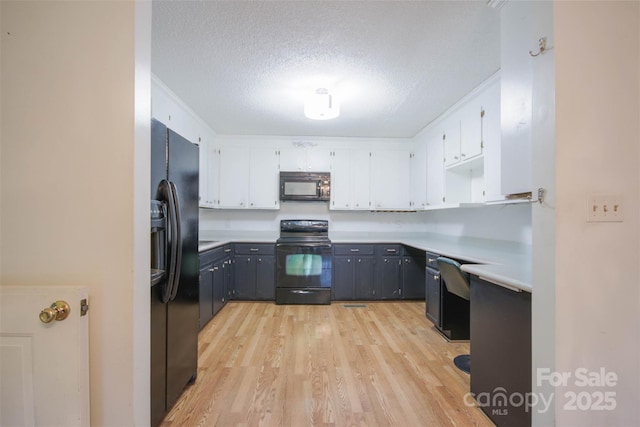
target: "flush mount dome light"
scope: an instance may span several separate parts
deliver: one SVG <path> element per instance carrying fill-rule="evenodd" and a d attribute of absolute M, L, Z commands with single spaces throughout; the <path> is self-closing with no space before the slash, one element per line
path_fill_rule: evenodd
<path fill-rule="evenodd" d="M 319 88 L 306 99 L 304 111 L 307 118 L 315 120 L 326 120 L 335 118 L 339 116 L 339 104 L 329 92 L 324 88 Z"/>

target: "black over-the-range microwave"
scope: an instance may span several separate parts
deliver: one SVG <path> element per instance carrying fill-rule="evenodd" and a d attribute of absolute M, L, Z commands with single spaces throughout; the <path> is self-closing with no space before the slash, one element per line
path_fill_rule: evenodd
<path fill-rule="evenodd" d="M 292 172 L 280 171 L 280 201 L 330 201 L 330 172 Z"/>

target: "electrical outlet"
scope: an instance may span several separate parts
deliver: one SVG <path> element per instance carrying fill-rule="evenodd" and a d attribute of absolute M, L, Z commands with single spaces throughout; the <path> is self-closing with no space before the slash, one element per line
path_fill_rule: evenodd
<path fill-rule="evenodd" d="M 623 222 L 623 210 L 622 197 L 618 195 L 591 195 L 587 197 L 587 222 Z"/>

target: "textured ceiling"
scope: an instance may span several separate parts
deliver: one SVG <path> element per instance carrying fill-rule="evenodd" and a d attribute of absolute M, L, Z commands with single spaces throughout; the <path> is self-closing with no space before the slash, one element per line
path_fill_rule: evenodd
<path fill-rule="evenodd" d="M 181 98 L 219 134 L 387 137 L 411 137 L 472 89 L 499 69 L 499 12 L 482 1 L 153 1 L 152 72 Z M 328 121 L 314 121 L 304 117 L 303 99 L 306 92 L 324 86 L 341 98 L 341 116 Z"/>

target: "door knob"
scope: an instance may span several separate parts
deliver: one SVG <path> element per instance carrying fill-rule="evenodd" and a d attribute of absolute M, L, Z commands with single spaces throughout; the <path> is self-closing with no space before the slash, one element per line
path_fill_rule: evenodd
<path fill-rule="evenodd" d="M 55 320 L 61 321 L 67 318 L 70 312 L 70 307 L 68 303 L 64 301 L 56 301 L 49 307 L 44 308 L 39 315 L 41 322 L 45 323 L 49 323 Z"/>

